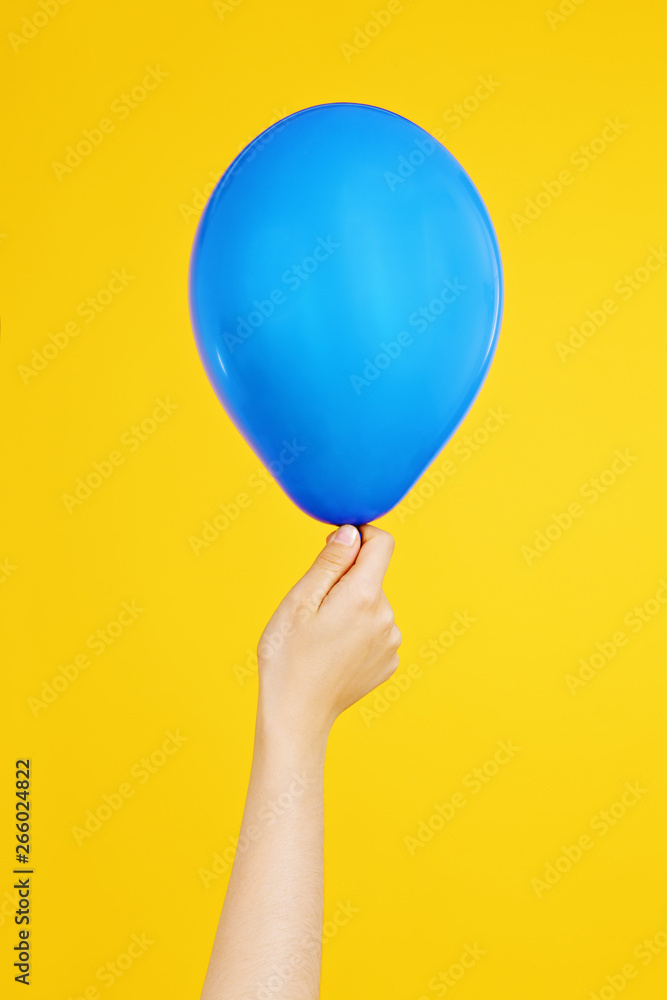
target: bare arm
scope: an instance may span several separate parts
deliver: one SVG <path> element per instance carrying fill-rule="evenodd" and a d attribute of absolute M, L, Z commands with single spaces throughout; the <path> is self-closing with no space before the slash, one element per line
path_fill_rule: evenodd
<path fill-rule="evenodd" d="M 266 627 L 258 646 L 259 696 L 252 768 L 238 847 L 202 993 L 202 1000 L 315 1000 L 319 997 L 323 896 L 323 768 L 328 734 L 336 716 L 395 672 L 401 637 L 381 585 L 394 545 L 389 534 L 367 525 L 360 532 L 347 526 L 331 537 L 313 565 L 284 599 Z"/>

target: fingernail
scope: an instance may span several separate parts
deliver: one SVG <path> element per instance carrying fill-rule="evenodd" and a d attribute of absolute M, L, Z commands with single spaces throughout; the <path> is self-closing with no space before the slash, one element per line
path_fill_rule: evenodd
<path fill-rule="evenodd" d="M 349 546 L 354 545 L 358 537 L 358 531 L 353 525 L 342 525 L 337 531 L 332 540 Z"/>

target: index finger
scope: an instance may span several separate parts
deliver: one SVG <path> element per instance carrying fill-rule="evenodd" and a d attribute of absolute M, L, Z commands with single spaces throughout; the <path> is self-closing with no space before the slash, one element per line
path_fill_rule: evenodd
<path fill-rule="evenodd" d="M 362 540 L 362 544 L 357 559 L 347 575 L 356 582 L 364 583 L 370 588 L 381 590 L 383 581 L 394 549 L 394 539 L 391 534 L 373 525 L 366 524 L 359 528 Z"/>

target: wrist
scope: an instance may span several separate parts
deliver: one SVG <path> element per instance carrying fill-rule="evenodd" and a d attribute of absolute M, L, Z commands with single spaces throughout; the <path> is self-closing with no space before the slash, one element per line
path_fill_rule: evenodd
<path fill-rule="evenodd" d="M 269 709 L 264 703 L 260 694 L 258 704 L 255 735 L 255 745 L 256 751 L 288 766 L 311 770 L 323 767 L 330 726 L 301 718 L 295 713 L 288 714 Z"/>

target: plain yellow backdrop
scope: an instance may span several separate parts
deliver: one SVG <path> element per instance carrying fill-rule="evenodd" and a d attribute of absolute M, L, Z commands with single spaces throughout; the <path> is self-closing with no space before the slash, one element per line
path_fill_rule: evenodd
<path fill-rule="evenodd" d="M 35 999 L 198 997 L 225 888 L 249 770 L 256 690 L 251 651 L 273 608 L 314 556 L 326 535 L 271 483 L 196 556 L 190 539 L 254 480 L 261 465 L 218 405 L 197 356 L 189 323 L 186 283 L 190 247 L 207 190 L 245 144 L 278 117 L 324 101 L 355 101 L 388 107 L 437 134 L 468 171 L 489 207 L 503 254 L 507 299 L 499 349 L 482 394 L 434 467 L 444 472 L 381 522 L 398 542 L 385 587 L 404 635 L 400 673 L 379 700 L 373 694 L 336 723 L 327 755 L 324 998 L 519 1000 L 626 996 L 656 1000 L 667 988 L 665 640 L 667 636 L 665 498 L 666 287 L 664 7 L 656 2 L 513 0 L 508 3 L 404 0 L 380 30 L 370 22 L 387 3 L 244 0 L 187 4 L 12 0 L 2 14 L 3 77 L 2 336 L 0 342 L 3 511 L 0 538 L 3 669 L 0 972 L 3 996 L 23 995 L 13 978 L 13 783 L 15 758 L 31 756 L 33 777 L 32 995 Z M 68 499 L 96 465 L 108 474 L 77 504 Z M 86 138 L 96 139 L 79 163 L 66 151 Z M 449 628 L 457 614 L 469 623 L 455 639 Z M 499 740 L 517 749 L 495 761 Z"/>

